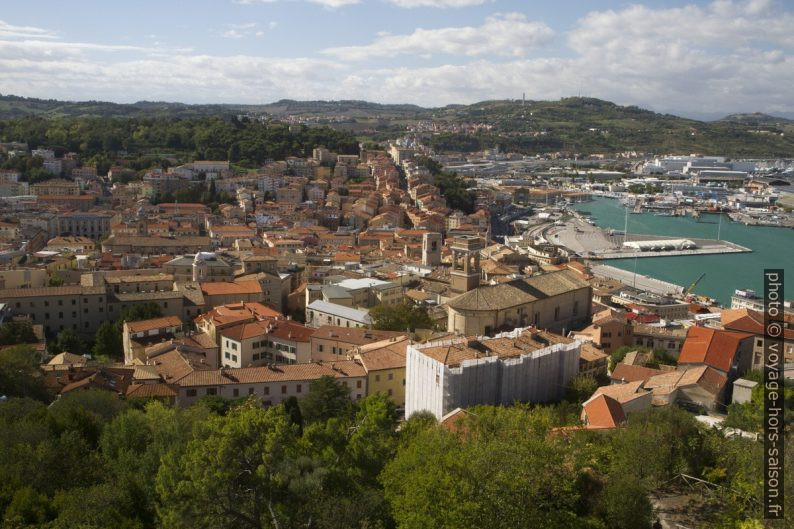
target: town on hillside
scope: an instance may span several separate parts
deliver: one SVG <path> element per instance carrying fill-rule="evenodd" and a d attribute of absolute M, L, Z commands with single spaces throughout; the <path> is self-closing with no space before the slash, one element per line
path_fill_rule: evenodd
<path fill-rule="evenodd" d="M 249 167 L 223 159 L 195 159 L 171 153 L 133 161 L 118 152 L 99 161 L 54 145 L 7 141 L 0 144 L 0 339 L 5 361 L 29 366 L 27 383 L 5 384 L 3 399 L 32 395 L 31 383 L 45 402 L 66 403 L 102 393 L 105 411 L 117 406 L 149 410 L 156 402 L 179 414 L 204 407 L 256 422 L 252 410 L 285 409 L 302 429 L 312 417 L 333 417 L 323 406 L 339 405 L 333 394 L 372 414 L 374 403 L 387 403 L 395 421 L 388 434 L 426 420 L 455 435 L 470 435 L 482 413 L 559 413 L 544 420 L 555 447 L 577 442 L 577 435 L 625 435 L 646 429 L 649 417 L 689 417 L 704 429 L 719 428 L 719 436 L 757 443 L 764 362 L 764 305 L 759 293 L 738 282 L 730 305 L 697 292 L 697 283 L 678 285 L 636 273 L 636 258 L 742 254 L 754 249 L 727 240 L 644 235 L 599 227 L 584 209 L 594 199 L 620 201 L 626 215 L 651 212 L 664 216 L 720 215 L 756 230 L 761 224 L 790 234 L 794 201 L 793 161 L 627 152 L 577 157 L 555 152 L 536 157 L 492 149 L 465 153 L 438 152 L 416 130 L 386 142 L 350 144 L 333 137 L 340 150 L 313 143 L 304 155 L 290 154 Z M 782 366 L 785 379 L 794 378 L 794 312 L 786 301 Z M 682 470 L 669 475 L 710 491 L 728 482 L 716 469 L 695 479 Z M 634 273 L 605 263 L 604 259 L 634 258 Z M 175 490 L 159 482 L 160 497 L 180 506 Z M 666 512 L 680 497 L 654 500 L 654 513 Z M 202 521 L 224 518 L 210 512 Z M 295 125 L 278 124 L 284 134 Z"/>

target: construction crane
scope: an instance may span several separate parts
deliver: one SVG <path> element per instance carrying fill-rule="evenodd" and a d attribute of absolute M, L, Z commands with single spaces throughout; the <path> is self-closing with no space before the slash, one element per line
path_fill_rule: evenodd
<path fill-rule="evenodd" d="M 686 290 L 684 293 L 684 297 L 688 296 L 695 288 L 697 285 L 703 278 L 706 274 L 707 273 L 702 273 Z"/>

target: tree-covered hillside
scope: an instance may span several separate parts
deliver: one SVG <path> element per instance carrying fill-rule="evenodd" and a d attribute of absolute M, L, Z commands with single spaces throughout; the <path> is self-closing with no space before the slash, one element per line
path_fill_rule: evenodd
<path fill-rule="evenodd" d="M 349 133 L 325 127 L 301 127 L 297 130 L 279 122 L 260 122 L 256 120 L 214 117 L 188 120 L 172 118 L 69 118 L 46 119 L 39 117 L 28 117 L 0 121 L 0 141 L 26 142 L 31 149 L 42 147 L 51 148 L 59 152 L 77 152 L 83 160 L 106 166 L 122 158 L 158 157 L 167 155 L 181 160 L 198 159 L 228 160 L 238 165 L 250 167 L 260 166 L 268 159 L 280 160 L 290 156 L 310 156 L 313 148 L 322 145 L 341 153 L 358 153 L 358 141 Z M 12 159 L 5 165 L 26 164 L 25 158 Z M 26 173 L 26 167 L 16 167 Z"/>
<path fill-rule="evenodd" d="M 757 114 L 737 114 L 718 121 L 706 122 L 657 113 L 634 106 L 623 106 L 593 98 L 572 97 L 554 101 L 523 101 L 507 100 L 486 101 L 468 105 L 451 105 L 440 108 L 423 108 L 413 105 L 394 105 L 357 101 L 302 101 L 286 100 L 260 105 L 215 104 L 211 105 L 188 105 L 179 103 L 141 102 L 126 105 L 103 102 L 67 102 L 0 95 L 0 119 L 34 116 L 45 118 L 130 118 L 141 119 L 164 118 L 192 119 L 246 115 L 277 119 L 298 118 L 358 134 L 363 138 L 382 140 L 401 135 L 418 123 L 429 121 L 447 125 L 450 132 L 459 124 L 489 125 L 489 130 L 480 129 L 474 133 L 446 132 L 424 133 L 425 138 L 439 151 L 472 151 L 499 146 L 502 150 L 530 154 L 564 151 L 586 154 L 634 151 L 657 153 L 697 153 L 738 157 L 794 157 L 794 124 L 790 120 Z"/>

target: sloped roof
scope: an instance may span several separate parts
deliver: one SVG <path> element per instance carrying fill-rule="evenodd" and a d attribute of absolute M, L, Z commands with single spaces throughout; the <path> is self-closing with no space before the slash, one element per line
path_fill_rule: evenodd
<path fill-rule="evenodd" d="M 128 386 L 126 396 L 130 398 L 141 398 L 174 397 L 178 396 L 178 390 L 171 385 L 162 383 L 153 383 L 141 384 L 133 383 Z"/>
<path fill-rule="evenodd" d="M 180 327 L 182 323 L 181 319 L 176 316 L 167 316 L 162 317 L 131 322 L 127 322 L 126 325 L 130 333 L 144 332 L 149 330 L 170 327 Z"/>
<path fill-rule="evenodd" d="M 645 381 L 651 377 L 665 372 L 661 370 L 641 366 L 618 363 L 610 376 L 612 380 L 629 382 L 638 381 Z"/>
<path fill-rule="evenodd" d="M 367 372 L 381 370 L 406 368 L 406 351 L 410 341 L 407 336 L 402 336 L 398 338 L 388 339 L 359 347 L 357 352 L 360 359 Z"/>
<path fill-rule="evenodd" d="M 235 283 L 223 282 L 217 282 L 201 283 L 201 289 L 204 294 L 209 296 L 214 295 L 243 294 L 253 294 L 262 292 L 260 284 L 256 281 L 240 281 Z"/>
<path fill-rule="evenodd" d="M 721 321 L 725 329 L 742 332 L 746 332 L 758 335 L 764 335 L 763 317 L 763 313 L 745 308 L 740 309 L 726 309 L 721 312 Z M 794 340 L 794 326 L 784 328 L 784 339 L 789 340 Z M 794 317 L 784 314 L 784 320 L 794 325 Z"/>
<path fill-rule="evenodd" d="M 58 365 L 84 365 L 88 362 L 85 357 L 68 352 L 63 352 L 54 356 L 47 364 L 51 366 Z"/>
<path fill-rule="evenodd" d="M 613 398 L 605 394 L 600 394 L 583 404 L 584 412 L 587 418 L 588 426 L 598 428 L 613 428 L 618 426 L 626 421 L 626 417 L 623 409 L 620 403 Z"/>
<path fill-rule="evenodd" d="M 463 361 L 493 356 L 504 358 L 516 357 L 546 348 L 552 345 L 563 343 L 568 344 L 573 343 L 573 339 L 547 332 L 531 329 L 524 332 L 516 338 L 503 337 L 479 340 L 471 338 L 463 339 L 449 344 L 422 346 L 417 347 L 418 351 L 424 355 L 451 367 L 459 366 Z"/>
<path fill-rule="evenodd" d="M 614 384 L 612 385 L 599 387 L 591 398 L 591 399 L 600 394 L 604 394 L 613 398 L 622 404 L 625 404 L 643 396 L 651 392 L 643 388 L 643 381 L 636 381 L 623 384 Z"/>
<path fill-rule="evenodd" d="M 334 340 L 355 345 L 362 345 L 403 335 L 404 333 L 397 331 L 387 331 L 359 328 L 324 325 L 317 328 L 312 336 L 315 339 Z"/>
<path fill-rule="evenodd" d="M 366 324 L 371 323 L 371 318 L 367 311 L 360 310 L 320 300 L 316 300 L 308 305 L 308 309 L 329 314 L 350 320 Z"/>
<path fill-rule="evenodd" d="M 574 272 L 567 270 L 561 270 L 527 278 L 523 278 L 495 285 L 484 285 L 462 294 L 449 301 L 447 305 L 456 310 L 480 310 L 485 311 L 500 310 L 529 303 L 579 289 L 589 287 L 588 283 L 583 280 Z"/>
<path fill-rule="evenodd" d="M 739 332 L 717 330 L 708 328 L 694 326 L 689 329 L 678 360 L 679 364 L 705 364 L 727 373 L 731 368 L 736 353 L 743 339 L 752 338 L 751 334 Z"/>
<path fill-rule="evenodd" d="M 179 386 L 211 386 L 237 384 L 270 382 L 305 381 L 317 380 L 323 376 L 330 376 L 335 378 L 352 377 L 366 377 L 366 372 L 360 364 L 354 361 L 339 361 L 341 362 L 293 364 L 243 368 L 226 368 L 192 372 L 178 381 Z"/>

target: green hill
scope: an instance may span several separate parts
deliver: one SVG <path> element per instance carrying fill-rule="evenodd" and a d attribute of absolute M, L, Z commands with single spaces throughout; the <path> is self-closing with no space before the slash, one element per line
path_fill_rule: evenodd
<path fill-rule="evenodd" d="M 655 153 L 689 153 L 718 154 L 735 157 L 794 157 L 794 121 L 761 114 L 735 114 L 718 121 L 709 122 L 656 113 L 636 106 L 624 106 L 593 98 L 572 97 L 553 101 L 533 101 L 497 100 L 435 108 L 424 108 L 414 105 L 380 104 L 354 100 L 332 101 L 306 101 L 284 100 L 262 105 L 212 104 L 198 105 L 145 101 L 129 104 L 120 104 L 96 101 L 70 102 L 0 95 L 0 120 L 34 116 L 45 118 L 169 118 L 190 119 L 244 114 L 279 119 L 296 117 L 311 123 L 324 124 L 359 135 L 363 139 L 385 140 L 403 134 L 408 127 L 420 121 L 432 120 L 441 126 L 442 132 L 424 133 L 425 138 L 439 151 L 471 151 L 499 146 L 502 150 L 532 154 L 559 151 L 584 154 L 635 151 Z M 476 133 L 453 132 L 460 123 L 481 125 Z"/>

